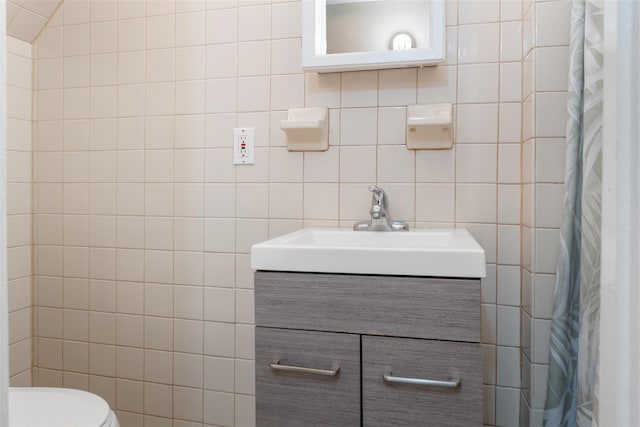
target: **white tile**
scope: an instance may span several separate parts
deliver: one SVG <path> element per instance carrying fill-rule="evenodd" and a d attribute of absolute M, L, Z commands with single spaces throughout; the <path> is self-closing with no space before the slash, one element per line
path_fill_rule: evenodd
<path fill-rule="evenodd" d="M 501 20 L 504 21 L 517 20 L 515 21 L 521 20 L 522 16 L 522 11 L 523 5 L 521 1 L 500 1 L 500 8 Z"/>
<path fill-rule="evenodd" d="M 520 265 L 520 228 L 516 225 L 498 225 L 498 262 L 501 264 L 516 265 Z"/>
<path fill-rule="evenodd" d="M 145 5 L 144 1 L 140 0 L 117 0 L 117 8 L 118 14 L 117 16 L 119 20 L 126 19 L 130 18 L 143 17 L 145 13 Z"/>
<path fill-rule="evenodd" d="M 293 74 L 302 72 L 302 62 L 301 57 L 302 53 L 301 48 L 301 38 L 289 38 L 291 39 L 271 40 L 271 74 Z"/>
<path fill-rule="evenodd" d="M 233 128 L 236 127 L 236 114 L 223 113 L 221 114 L 208 114 L 205 118 L 205 125 L 206 147 L 217 148 L 233 148 Z M 260 134 L 256 137 L 259 138 Z"/>
<path fill-rule="evenodd" d="M 308 152 L 304 153 L 304 182 L 332 182 L 337 183 L 339 180 L 339 147 L 329 147 L 329 150 L 325 152 Z"/>
<path fill-rule="evenodd" d="M 464 103 L 498 102 L 499 89 L 499 69 L 498 64 L 475 64 L 473 65 L 461 65 L 458 69 L 458 103 Z"/>
<path fill-rule="evenodd" d="M 214 357 L 204 357 L 204 387 L 205 389 L 231 393 L 234 391 L 235 364 L 233 359 Z M 205 421 L 208 417 L 205 415 Z M 205 400 L 207 399 L 205 392 Z M 208 413 L 205 409 L 205 414 Z"/>
<path fill-rule="evenodd" d="M 456 181 L 461 182 L 490 183 L 495 182 L 497 174 L 497 144 L 458 144 L 456 151 Z"/>
<path fill-rule="evenodd" d="M 301 107 L 304 105 L 304 74 L 297 74 L 293 75 L 275 75 L 271 77 L 271 110 L 282 110 L 290 108 Z"/>
<path fill-rule="evenodd" d="M 569 62 L 569 47 L 545 47 L 536 50 L 535 73 L 535 85 L 537 91 L 566 91 L 568 88 Z"/>
<path fill-rule="evenodd" d="M 193 217 L 201 217 L 204 213 L 204 185 L 201 183 L 196 183 L 186 184 L 176 183 L 174 187 L 174 216 Z"/>
<path fill-rule="evenodd" d="M 500 25 L 500 61 L 520 61 L 522 58 L 522 24 L 518 21 L 513 22 L 502 22 Z M 519 4 L 519 2 L 513 1 L 505 1 L 500 4 Z"/>
<path fill-rule="evenodd" d="M 341 99 L 341 73 L 305 73 L 305 105 L 309 107 L 323 107 L 336 108 L 340 107 Z"/>
<path fill-rule="evenodd" d="M 206 113 L 222 113 L 235 112 L 236 108 L 237 83 L 235 79 L 215 79 L 206 81 Z"/>
<path fill-rule="evenodd" d="M 237 8 L 228 8 L 230 9 L 213 10 L 207 11 L 206 24 L 206 44 L 228 43 L 237 41 L 238 31 L 237 27 L 238 23 Z"/>
<path fill-rule="evenodd" d="M 191 251 L 201 251 L 203 247 L 203 238 L 204 234 L 203 230 L 204 226 L 204 221 L 200 218 L 176 218 L 174 220 L 174 250 Z"/>
<path fill-rule="evenodd" d="M 377 141 L 377 110 L 374 108 L 346 108 L 341 110 L 340 131 L 341 145 L 376 145 Z"/>
<path fill-rule="evenodd" d="M 535 268 L 537 273 L 547 273 L 551 274 L 556 273 L 559 249 L 559 231 L 556 229 L 537 229 L 535 232 Z"/>
<path fill-rule="evenodd" d="M 302 32 L 301 5 L 299 2 L 286 2 L 288 3 L 277 4 L 273 4 L 271 8 L 271 26 L 272 30 L 271 35 L 272 39 L 296 37 L 300 37 Z"/>
<path fill-rule="evenodd" d="M 533 364 L 531 373 L 533 385 L 532 396 L 532 404 L 534 408 L 543 409 L 545 404 L 547 389 L 547 384 L 549 375 L 548 372 L 549 369 L 547 365 Z M 532 425 L 537 426 L 542 425 L 542 420 L 540 419 L 539 423 L 532 423 Z"/>
<path fill-rule="evenodd" d="M 176 46 L 195 46 L 205 44 L 205 31 L 206 15 L 204 11 L 198 12 L 179 14 L 175 14 L 175 42 Z"/>
<path fill-rule="evenodd" d="M 203 381 L 203 357 L 199 355 L 176 353 L 174 355 L 174 363 L 173 367 L 174 375 L 174 384 L 184 386 L 201 388 Z"/>
<path fill-rule="evenodd" d="M 514 426 L 519 425 L 519 412 L 520 388 L 510 388 L 496 387 L 496 425 L 507 426 Z"/>
<path fill-rule="evenodd" d="M 520 163 L 520 144 L 499 144 L 498 149 L 498 183 L 504 183 L 515 184 L 520 183 L 521 178 Z"/>
<path fill-rule="evenodd" d="M 236 217 L 247 218 L 263 218 L 268 216 L 269 200 L 269 189 L 268 184 L 265 183 L 261 184 L 237 184 L 236 189 Z"/>
<path fill-rule="evenodd" d="M 180 116 L 175 116 L 174 128 L 175 130 L 175 149 L 186 148 L 204 148 L 205 142 L 205 115 L 182 115 Z"/>
<path fill-rule="evenodd" d="M 315 219 L 332 219 L 334 220 L 338 218 L 339 192 L 339 188 L 337 183 L 333 184 L 310 184 L 304 184 L 304 213 L 304 218 Z"/>
<path fill-rule="evenodd" d="M 269 186 L 269 218 L 286 219 L 294 219 L 301 218 L 303 213 L 303 188 L 302 184 L 271 183 Z"/>
<path fill-rule="evenodd" d="M 454 66 L 448 66 L 440 65 L 435 67 L 424 67 L 418 70 L 418 83 L 417 102 L 421 104 L 440 103 L 444 102 L 455 103 L 457 94 L 457 68 Z"/>
<path fill-rule="evenodd" d="M 285 149 L 276 148 L 271 150 L 269 161 L 270 166 L 269 177 L 270 182 L 302 182 L 303 174 L 303 157 L 301 152 L 289 152 Z"/>
<path fill-rule="evenodd" d="M 205 81 L 186 81 L 184 82 L 176 82 L 175 89 L 175 114 L 201 114 L 205 112 Z"/>
<path fill-rule="evenodd" d="M 242 42 L 237 44 L 238 66 L 238 76 L 256 76 L 261 75 L 265 76 L 270 74 L 270 53 L 271 49 L 269 41 L 256 41 Z"/>
<path fill-rule="evenodd" d="M 231 289 L 207 287 L 204 290 L 204 319 L 208 321 L 212 321 L 232 323 L 235 322 L 235 290 Z"/>
<path fill-rule="evenodd" d="M 569 32 L 570 26 L 565 23 L 570 22 L 571 6 L 571 2 L 565 1 L 551 1 L 540 3 L 535 5 L 536 43 L 536 47 L 549 46 L 562 46 L 569 44 Z"/>
<path fill-rule="evenodd" d="M 340 178 L 341 182 L 351 182 L 374 183 L 376 180 L 376 146 L 340 146 Z"/>
<path fill-rule="evenodd" d="M 401 106 L 415 104 L 417 95 L 416 90 L 417 74 L 416 69 L 410 68 L 405 69 L 387 70 L 383 70 L 379 72 L 379 82 L 378 105 L 383 106 Z"/>
<path fill-rule="evenodd" d="M 484 143 L 490 143 L 497 140 L 498 132 L 498 106 L 494 104 L 476 104 L 472 105 L 457 105 L 456 132 L 456 141 L 460 143 L 469 143 L 473 142 Z"/>
<path fill-rule="evenodd" d="M 232 288 L 234 287 L 236 282 L 235 265 L 234 259 L 237 257 L 233 254 L 215 253 L 205 253 L 205 257 L 204 286 L 210 286 Z"/>
<path fill-rule="evenodd" d="M 549 320 L 536 319 L 534 322 L 534 334 L 532 348 L 532 362 L 547 364 L 549 360 L 550 333 L 551 325 L 551 321 Z"/>
<path fill-rule="evenodd" d="M 461 222 L 468 222 L 491 223 L 496 221 L 496 186 L 492 184 L 458 184 L 456 187 L 456 221 Z"/>
<path fill-rule="evenodd" d="M 378 149 L 378 175 L 377 177 L 379 182 L 399 182 L 406 183 L 415 181 L 415 152 L 412 150 L 408 150 L 403 146 L 380 146 Z"/>
<path fill-rule="evenodd" d="M 249 427 L 255 427 L 256 425 L 255 400 L 254 396 L 235 394 L 235 417 L 237 424 Z"/>
<path fill-rule="evenodd" d="M 430 222 L 450 222 L 454 221 L 455 211 L 455 188 L 454 184 L 434 183 L 436 184 L 416 184 L 416 220 Z"/>
<path fill-rule="evenodd" d="M 535 176 L 536 182 L 560 183 L 564 182 L 565 170 L 565 163 L 566 145 L 563 139 L 549 139 L 541 138 L 536 140 L 535 161 Z"/>
<path fill-rule="evenodd" d="M 521 88 L 522 82 L 521 73 L 521 65 L 518 61 L 513 63 L 502 63 L 500 66 L 500 102 L 518 102 L 522 99 Z"/>
<path fill-rule="evenodd" d="M 359 72 L 342 73 L 342 107 L 360 107 L 377 106 L 378 71 L 361 71 Z"/>
<path fill-rule="evenodd" d="M 496 306 L 492 304 L 481 304 L 481 322 L 482 328 L 481 332 L 482 342 L 485 344 L 495 344 L 496 342 L 497 325 L 496 324 Z"/>
<path fill-rule="evenodd" d="M 235 77 L 237 72 L 238 52 L 238 46 L 234 43 L 228 43 L 226 44 L 206 45 L 206 78 L 222 78 Z M 218 60 L 218 58 L 226 58 L 222 61 Z"/>
<path fill-rule="evenodd" d="M 497 0 L 487 0 L 483 1 L 471 0 L 460 0 L 458 7 L 458 24 L 465 24 L 489 22 L 498 22 L 500 17 L 500 2 Z"/>
<path fill-rule="evenodd" d="M 406 107 L 382 107 L 378 109 L 378 145 L 404 145 L 406 142 Z"/>
<path fill-rule="evenodd" d="M 118 51 L 135 51 L 144 50 L 145 46 L 145 19 L 132 19 L 130 20 L 124 20 L 118 21 Z M 165 46 L 157 46 L 161 48 Z"/>
<path fill-rule="evenodd" d="M 242 41 L 257 40 L 266 40 L 270 38 L 271 34 L 271 9 L 269 5 L 264 6 L 239 7 L 238 11 L 238 40 Z"/>
<path fill-rule="evenodd" d="M 204 421 L 216 425 L 233 425 L 234 419 L 234 394 L 211 391 L 204 391 L 204 398 L 205 403 L 204 408 Z"/>
<path fill-rule="evenodd" d="M 236 323 L 255 324 L 254 313 L 254 292 L 251 290 L 242 290 L 238 289 L 236 292 Z"/>
<path fill-rule="evenodd" d="M 556 285 L 556 276 L 549 274 L 536 274 L 535 279 L 534 290 L 533 313 L 536 318 L 541 318 L 550 319 L 552 316 L 554 301 L 554 296 Z"/>
<path fill-rule="evenodd" d="M 126 117 L 143 116 L 145 107 L 145 86 L 141 83 L 136 85 L 118 85 L 118 117 Z"/>
<path fill-rule="evenodd" d="M 174 14 L 162 16 L 150 17 L 146 19 L 146 49 L 152 49 L 171 48 L 175 46 L 175 33 L 176 23 Z"/>
<path fill-rule="evenodd" d="M 496 407 L 495 400 L 495 387 L 491 386 L 483 385 L 483 421 L 485 425 L 491 425 L 495 424 L 495 411 Z"/>
<path fill-rule="evenodd" d="M 455 182 L 455 168 L 456 146 L 450 150 L 419 150 L 416 154 L 416 182 Z"/>
<path fill-rule="evenodd" d="M 535 210 L 536 226 L 546 228 L 560 228 L 563 214 L 563 206 L 565 193 L 564 184 L 538 184 L 534 187 L 536 192 L 535 197 L 536 208 Z"/>
<path fill-rule="evenodd" d="M 175 62 L 176 66 L 175 75 L 176 80 L 188 80 L 205 79 L 205 46 L 192 46 L 190 47 L 177 48 L 175 51 Z"/>
<path fill-rule="evenodd" d="M 497 306 L 497 345 L 513 347 L 519 354 L 520 336 L 520 309 L 516 306 Z M 498 385 L 509 385 L 504 383 L 499 382 Z M 500 364 L 498 364 L 498 369 L 500 372 Z M 519 356 L 518 358 L 518 365 L 519 363 Z"/>
<path fill-rule="evenodd" d="M 468 63 L 499 62 L 499 49 L 500 45 L 499 41 L 500 27 L 499 23 L 492 23 L 490 24 L 484 24 L 464 25 L 459 27 L 458 34 L 458 64 Z"/>
<path fill-rule="evenodd" d="M 205 250 L 208 252 L 235 252 L 235 247 L 236 234 L 235 231 L 235 219 L 205 219 Z"/>
<path fill-rule="evenodd" d="M 520 214 L 521 210 L 521 186 L 517 184 L 515 185 L 498 185 L 498 222 L 501 224 L 520 224 L 521 216 Z"/>
<path fill-rule="evenodd" d="M 520 386 L 520 350 L 516 347 L 504 347 L 498 346 L 496 355 L 497 361 L 497 386 L 510 387 L 518 389 Z"/>
<path fill-rule="evenodd" d="M 521 116 L 522 112 L 520 103 L 502 103 L 499 107 L 499 142 L 520 142 L 522 138 L 521 133 L 521 124 L 522 120 Z"/>
<path fill-rule="evenodd" d="M 270 90 L 270 78 L 266 76 L 259 77 L 244 77 L 238 79 L 238 102 L 237 107 L 238 111 L 246 112 L 263 111 L 269 110 Z"/>

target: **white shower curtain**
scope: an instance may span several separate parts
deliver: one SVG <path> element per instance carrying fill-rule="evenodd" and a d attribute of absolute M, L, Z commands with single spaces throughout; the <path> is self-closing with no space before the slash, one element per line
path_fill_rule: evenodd
<path fill-rule="evenodd" d="M 549 373 L 544 419 L 544 426 L 582 427 L 597 425 L 598 400 L 597 396 L 599 337 L 600 293 L 602 167 L 603 73 L 603 40 L 604 18 L 602 1 L 586 0 L 573 0 L 571 23 L 570 66 L 568 99 L 567 150 L 564 210 L 561 231 L 561 258 L 559 262 L 551 330 Z"/>

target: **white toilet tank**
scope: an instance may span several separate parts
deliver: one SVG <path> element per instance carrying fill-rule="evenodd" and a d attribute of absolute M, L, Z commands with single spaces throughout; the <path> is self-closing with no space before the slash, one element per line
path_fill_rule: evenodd
<path fill-rule="evenodd" d="M 105 400 L 94 394 L 84 391 L 72 389 L 58 388 L 32 387 L 18 388 L 11 387 L 9 391 L 9 427 L 120 427 L 115 415 Z"/>

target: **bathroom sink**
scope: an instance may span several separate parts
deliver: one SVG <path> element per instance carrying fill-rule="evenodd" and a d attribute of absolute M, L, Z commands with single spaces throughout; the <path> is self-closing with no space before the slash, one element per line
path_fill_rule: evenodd
<path fill-rule="evenodd" d="M 272 239 L 252 246 L 251 257 L 251 267 L 257 270 L 392 275 L 477 278 L 485 276 L 485 252 L 466 229 L 428 229 L 399 232 L 354 231 L 350 229 L 328 228 L 308 228 Z"/>

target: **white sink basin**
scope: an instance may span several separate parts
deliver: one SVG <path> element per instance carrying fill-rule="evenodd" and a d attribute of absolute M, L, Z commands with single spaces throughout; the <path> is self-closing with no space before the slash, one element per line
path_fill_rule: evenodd
<path fill-rule="evenodd" d="M 307 228 L 251 246 L 251 267 L 257 270 L 365 274 L 479 278 L 485 276 L 485 252 L 466 229 L 429 229 L 404 232 L 375 232 L 333 228 Z"/>

